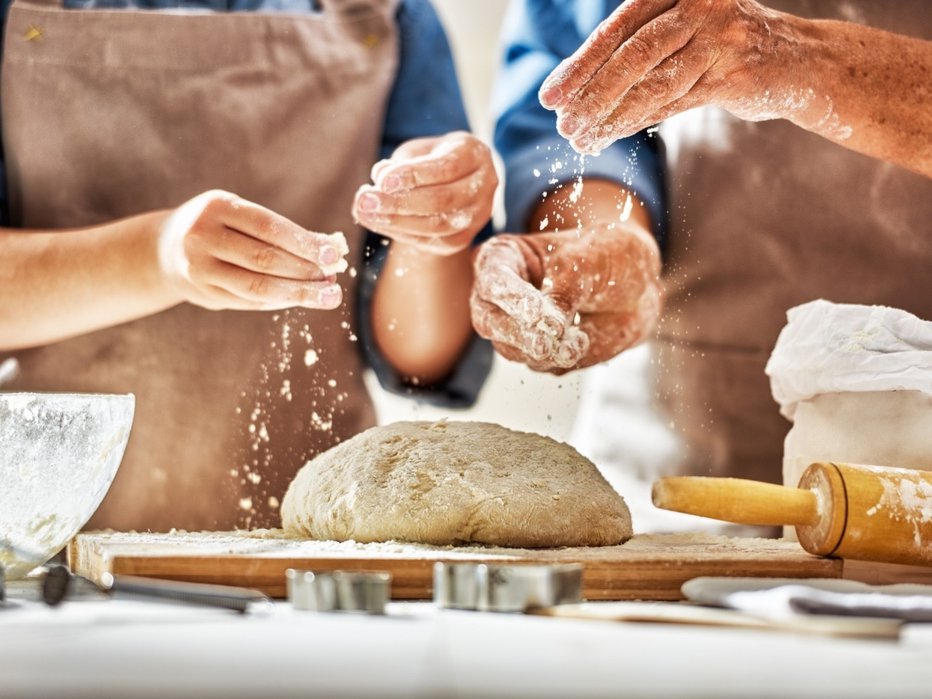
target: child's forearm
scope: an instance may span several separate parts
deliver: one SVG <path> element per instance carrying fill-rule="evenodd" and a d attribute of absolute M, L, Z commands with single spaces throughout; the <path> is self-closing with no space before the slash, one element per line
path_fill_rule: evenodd
<path fill-rule="evenodd" d="M 399 373 L 412 383 L 427 385 L 440 381 L 450 373 L 472 337 L 469 307 L 469 297 L 473 276 L 471 261 L 472 250 L 468 248 L 450 256 L 434 255 L 393 240 L 373 298 L 372 319 L 374 338 L 380 350 Z"/>
<path fill-rule="evenodd" d="M 0 349 L 16 349 L 54 342 L 156 313 L 184 301 L 213 310 L 226 309 L 271 311 L 296 306 L 332 310 L 342 303 L 342 293 L 335 276 L 346 268 L 347 243 L 342 235 L 309 231 L 274 212 L 227 192 L 212 190 L 192 198 L 173 211 L 152 212 L 85 229 L 48 231 L 0 230 Z"/>
<path fill-rule="evenodd" d="M 25 231 L 8 229 L 0 231 L 0 349 L 9 350 L 46 344 L 128 321 L 168 308 L 182 300 L 163 283 L 157 261 L 157 228 L 167 212 L 156 212 L 86 229 L 61 231 Z"/>
<path fill-rule="evenodd" d="M 567 230 L 578 227 L 613 223 L 628 219 L 650 231 L 650 216 L 646 208 L 637 197 L 620 184 L 613 181 L 594 178 L 583 178 L 581 185 L 568 182 L 548 194 L 532 212 L 528 224 L 528 232 Z"/>

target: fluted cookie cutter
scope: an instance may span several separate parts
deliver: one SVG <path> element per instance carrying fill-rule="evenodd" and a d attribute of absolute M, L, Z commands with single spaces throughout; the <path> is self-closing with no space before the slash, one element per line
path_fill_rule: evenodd
<path fill-rule="evenodd" d="M 433 601 L 440 608 L 503 612 L 522 612 L 535 608 L 582 602 L 582 566 L 576 563 L 539 565 L 520 564 L 510 565 L 438 562 L 434 566 Z"/>
<path fill-rule="evenodd" d="M 287 569 L 286 575 L 287 596 L 293 607 L 299 610 L 318 611 L 353 612 L 371 614 L 384 614 L 390 596 L 391 574 L 384 572 L 334 571 L 320 572 L 292 569 Z"/>

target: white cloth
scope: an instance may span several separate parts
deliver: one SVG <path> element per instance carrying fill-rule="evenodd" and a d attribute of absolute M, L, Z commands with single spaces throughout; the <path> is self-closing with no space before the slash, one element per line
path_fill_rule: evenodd
<path fill-rule="evenodd" d="M 932 322 L 923 320 L 903 310 L 888 307 L 833 303 L 820 299 L 790 309 L 787 314 L 788 323 L 781 332 L 766 368 L 774 398 L 780 405 L 781 413 L 790 420 L 794 419 L 797 404 L 823 393 L 913 390 L 932 395 Z"/>

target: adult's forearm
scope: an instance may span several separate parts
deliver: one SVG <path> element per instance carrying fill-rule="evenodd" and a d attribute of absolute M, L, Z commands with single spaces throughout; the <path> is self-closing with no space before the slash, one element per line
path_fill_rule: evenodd
<path fill-rule="evenodd" d="M 581 226 L 609 225 L 629 219 L 642 226 L 647 231 L 651 231 L 650 216 L 646 208 L 637 197 L 620 184 L 607 180 L 592 178 L 583 178 L 581 188 L 578 183 L 568 182 L 548 194 L 532 212 L 528 225 L 529 232 L 567 230 Z"/>
<path fill-rule="evenodd" d="M 0 230 L 0 350 L 11 350 L 51 343 L 158 312 L 179 302 L 161 280 L 157 262 L 157 226 L 166 215 L 163 211 L 138 216 L 92 228 L 52 231 Z"/>
<path fill-rule="evenodd" d="M 420 251 L 393 240 L 373 298 L 372 321 L 375 340 L 380 350 L 399 373 L 409 381 L 426 385 L 442 380 L 450 373 L 472 337 L 472 330 L 468 302 L 472 283 L 471 248 L 449 256 L 442 256 Z"/>
<path fill-rule="evenodd" d="M 932 178 L 932 43 L 848 22 L 801 19 L 784 15 L 794 44 L 783 54 L 775 57 L 787 79 L 804 109 L 788 110 L 787 117 L 798 125 L 855 151 L 900 165 Z"/>

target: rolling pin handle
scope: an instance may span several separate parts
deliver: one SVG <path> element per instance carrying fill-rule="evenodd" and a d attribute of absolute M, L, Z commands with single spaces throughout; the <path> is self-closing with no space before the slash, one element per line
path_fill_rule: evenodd
<path fill-rule="evenodd" d="M 743 524 L 763 526 L 792 525 L 812 525 L 819 521 L 820 517 L 816 495 L 813 491 L 742 479 L 709 477 L 670 477 L 657 480 L 652 488 L 652 502 L 659 508 L 707 517 L 719 520 Z"/>

